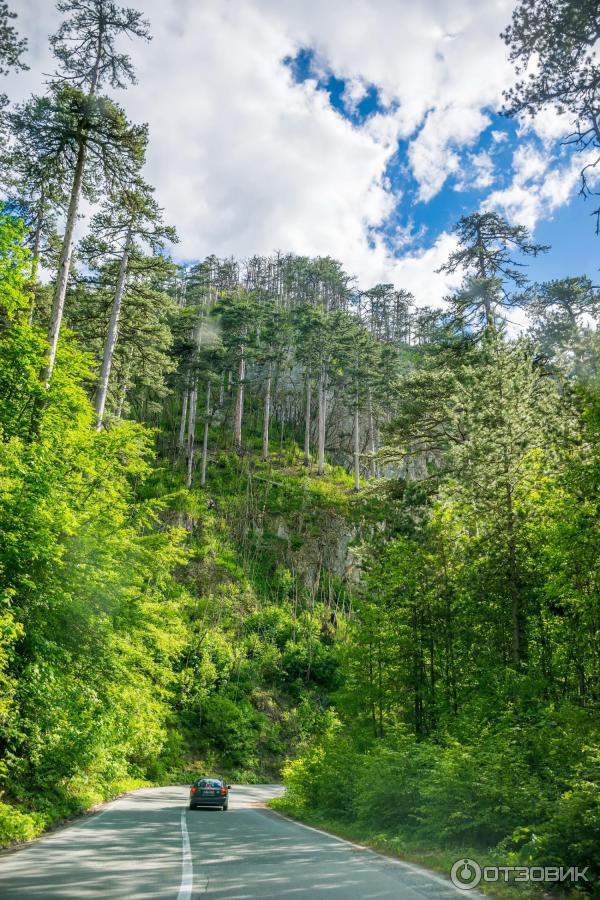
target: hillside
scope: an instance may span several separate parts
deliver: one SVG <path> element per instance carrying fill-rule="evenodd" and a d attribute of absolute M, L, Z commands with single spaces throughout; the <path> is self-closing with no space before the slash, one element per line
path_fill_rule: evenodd
<path fill-rule="evenodd" d="M 570 896 L 597 893 L 600 846 L 600 290 L 589 273 L 573 274 L 565 247 L 550 248 L 498 207 L 464 198 L 457 222 L 434 252 L 449 250 L 434 274 L 447 276 L 448 294 L 431 305 L 399 283 L 361 283 L 347 265 L 328 255 L 283 252 L 238 258 L 207 253 L 202 242 L 193 260 L 177 252 L 178 236 L 146 179 L 150 133 L 112 95 L 136 81 L 133 64 L 120 42 L 147 43 L 151 28 L 142 13 L 104 0 L 65 0 L 57 6 L 62 21 L 50 42 L 55 68 L 42 93 L 13 104 L 0 95 L 0 846 L 9 846 L 136 786 L 182 784 L 203 773 L 218 772 L 237 782 L 284 781 L 288 793 L 275 804 L 291 815 L 443 868 L 470 854 L 484 863 L 590 870 Z M 523 1 L 504 40 L 525 41 L 534 14 L 554 7 L 572 42 L 565 50 L 555 26 L 545 41 L 585 79 L 594 71 L 591 33 L 573 4 Z M 23 46 L 6 5 L 0 2 L 0 74 L 22 67 Z M 536 92 L 558 74 L 546 73 L 505 94 L 513 113 L 547 108 Z M 561 276 L 534 281 L 525 266 L 545 255 Z"/>

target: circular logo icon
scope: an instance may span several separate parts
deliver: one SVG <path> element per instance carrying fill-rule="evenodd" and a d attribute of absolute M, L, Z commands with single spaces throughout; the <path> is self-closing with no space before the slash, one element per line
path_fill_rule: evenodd
<path fill-rule="evenodd" d="M 453 884 L 458 888 L 462 890 L 469 890 L 475 888 L 480 882 L 482 873 L 481 868 L 477 862 L 471 859 L 460 859 L 455 862 L 451 870 L 451 879 Z"/>

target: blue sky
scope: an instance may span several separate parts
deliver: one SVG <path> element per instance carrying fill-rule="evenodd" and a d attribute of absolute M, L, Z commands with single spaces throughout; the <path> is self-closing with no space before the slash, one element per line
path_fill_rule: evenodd
<path fill-rule="evenodd" d="M 500 33 L 510 20 L 514 0 L 418 0 L 244 0 L 236 5 L 226 0 L 179 0 L 175 5 L 157 0 L 129 0 L 149 17 L 154 38 L 150 44 L 129 44 L 139 83 L 115 96 L 133 121 L 149 123 L 150 142 L 145 174 L 181 239 L 172 252 L 181 261 L 199 260 L 212 253 L 240 258 L 277 251 L 337 257 L 363 288 L 386 281 L 413 292 L 419 305 L 439 304 L 458 279 L 436 272 L 454 248 L 452 228 L 461 214 L 488 208 L 532 229 L 536 240 L 554 245 L 550 253 L 530 262 L 529 273 L 536 280 L 586 273 L 596 278 L 599 241 L 590 214 L 594 205 L 577 197 L 580 160 L 558 144 L 568 124 L 550 110 L 530 123 L 503 119 L 498 114 L 503 92 L 515 78 Z M 20 31 L 29 39 L 28 71 L 5 78 L 3 87 L 14 102 L 44 90 L 45 74 L 54 68 L 47 43 L 60 18 L 49 0 L 12 0 Z"/>
<path fill-rule="evenodd" d="M 512 179 L 512 161 L 515 150 L 522 141 L 518 123 L 493 109 L 485 109 L 491 123 L 463 153 L 464 167 L 459 177 L 450 176 L 436 195 L 426 200 L 419 197 L 418 184 L 412 175 L 408 157 L 409 139 L 401 139 L 385 173 L 393 189 L 402 194 L 402 199 L 388 218 L 376 231 L 389 238 L 390 253 L 401 253 L 394 241 L 397 228 L 411 237 L 410 246 L 417 250 L 430 245 L 440 233 L 451 231 L 460 217 L 480 208 L 489 194 L 491 186 L 473 187 L 468 180 L 468 158 L 483 152 L 489 154 L 494 164 L 493 189 L 507 189 Z M 535 258 L 525 260 L 528 277 L 536 282 L 586 273 L 598 281 L 600 238 L 595 231 L 594 198 L 583 198 L 576 188 L 568 202 L 535 223 L 531 231 L 537 242 L 551 248 Z M 311 48 L 300 48 L 295 54 L 284 59 L 296 84 L 311 82 L 326 95 L 332 108 L 356 127 L 361 127 L 373 115 L 387 112 L 375 85 L 366 85 L 364 97 L 355 105 L 348 104 L 346 97 L 348 82 L 325 69 Z M 528 140 L 543 152 L 544 141 L 530 134 Z M 561 146 L 558 140 L 553 148 L 560 155 Z"/>
<path fill-rule="evenodd" d="M 571 275 L 588 274 L 596 283 L 600 283 L 599 268 L 600 237 L 595 234 L 595 219 L 590 214 L 593 209 L 591 200 L 584 201 L 576 196 L 569 204 L 557 210 L 551 220 L 541 221 L 535 229 L 535 237 L 541 243 L 550 244 L 552 248 L 550 252 L 532 263 L 529 268 L 529 277 L 535 280 L 547 280 Z"/>

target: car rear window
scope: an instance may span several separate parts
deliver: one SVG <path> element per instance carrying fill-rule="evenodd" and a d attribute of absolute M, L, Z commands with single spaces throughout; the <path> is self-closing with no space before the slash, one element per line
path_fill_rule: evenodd
<path fill-rule="evenodd" d="M 197 783 L 197 787 L 214 787 L 216 788 L 221 787 L 222 781 L 215 779 L 200 779 Z"/>

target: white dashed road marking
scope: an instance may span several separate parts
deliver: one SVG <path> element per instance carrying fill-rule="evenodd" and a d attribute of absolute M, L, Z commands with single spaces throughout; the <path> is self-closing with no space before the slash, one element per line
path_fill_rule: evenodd
<path fill-rule="evenodd" d="M 182 869 L 181 884 L 177 900 L 190 900 L 193 888 L 193 868 L 191 850 L 189 837 L 186 820 L 186 811 L 184 807 L 181 813 L 182 851 Z"/>

